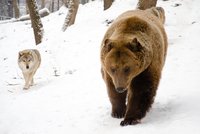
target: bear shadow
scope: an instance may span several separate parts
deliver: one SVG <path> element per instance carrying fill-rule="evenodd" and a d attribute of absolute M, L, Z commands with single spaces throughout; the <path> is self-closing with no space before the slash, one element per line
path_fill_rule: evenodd
<path fill-rule="evenodd" d="M 169 100 L 169 101 L 165 103 L 155 102 L 150 110 L 147 114 L 145 118 L 142 120 L 142 124 L 160 124 L 158 125 L 168 123 L 170 123 L 168 122 L 173 121 L 173 117 L 176 115 L 178 110 L 177 110 L 179 106 L 172 100 Z"/>

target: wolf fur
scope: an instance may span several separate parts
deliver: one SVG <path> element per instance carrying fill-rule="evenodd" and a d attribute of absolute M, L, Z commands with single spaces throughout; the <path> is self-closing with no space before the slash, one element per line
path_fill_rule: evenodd
<path fill-rule="evenodd" d="M 39 51 L 35 49 L 25 49 L 27 50 L 20 51 L 18 55 L 18 63 L 19 67 L 22 71 L 25 81 L 25 84 L 24 89 L 30 89 L 28 88 L 34 84 L 34 82 L 33 77 L 39 67 L 41 63 L 41 57 Z"/>

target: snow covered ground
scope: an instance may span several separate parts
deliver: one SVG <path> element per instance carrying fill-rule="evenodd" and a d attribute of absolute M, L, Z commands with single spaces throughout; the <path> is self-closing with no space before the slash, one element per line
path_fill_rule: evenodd
<path fill-rule="evenodd" d="M 77 15 L 76 24 L 67 29 L 65 33 L 61 31 L 62 26 L 67 10 L 63 7 L 57 12 L 50 15 L 42 19 L 45 32 L 43 43 L 35 47 L 33 32 L 29 21 L 0 24 L 0 134 L 80 134 L 104 134 L 108 133 L 119 134 L 144 134 L 148 133 L 153 134 L 166 134 L 171 133 L 176 134 L 180 133 L 185 134 L 191 133 L 196 134 L 200 134 L 200 84 L 199 80 L 200 72 L 200 46 L 199 42 L 200 28 L 200 0 L 174 0 L 166 1 L 158 0 L 157 5 L 164 7 L 166 14 L 166 23 L 165 25 L 169 40 L 168 54 L 161 81 L 153 107 L 141 123 L 135 126 L 120 127 L 120 121 L 123 119 L 115 119 L 110 116 L 111 107 L 107 95 L 106 89 L 100 73 L 100 59 L 99 55 L 101 41 L 105 32 L 108 27 L 106 21 L 114 19 L 121 13 L 125 11 L 136 7 L 136 0 L 116 0 L 111 8 L 103 12 L 102 1 L 95 1 L 80 7 Z M 35 85 L 28 90 L 22 90 L 24 83 L 21 71 L 17 64 L 18 52 L 27 48 L 36 48 L 40 51 L 42 58 L 42 63 L 35 77 Z"/>

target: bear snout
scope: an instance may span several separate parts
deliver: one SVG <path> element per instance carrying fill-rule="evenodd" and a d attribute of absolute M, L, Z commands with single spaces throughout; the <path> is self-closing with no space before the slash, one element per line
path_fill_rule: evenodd
<path fill-rule="evenodd" d="M 125 89 L 127 88 L 121 87 L 117 87 L 116 90 L 118 93 L 122 93 L 127 90 Z"/>

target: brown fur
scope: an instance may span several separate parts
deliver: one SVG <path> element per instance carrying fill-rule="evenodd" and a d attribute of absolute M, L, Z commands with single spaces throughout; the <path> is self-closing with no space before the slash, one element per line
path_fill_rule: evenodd
<path fill-rule="evenodd" d="M 167 37 L 164 29 L 163 24 L 165 20 L 164 14 L 164 10 L 161 8 L 154 7 L 146 10 L 134 10 L 128 11 L 119 16 L 108 29 L 106 33 L 102 42 L 101 49 L 101 55 L 102 75 L 107 87 L 108 94 L 110 101 L 112 105 L 112 116 L 116 118 L 120 118 L 124 117 L 124 119 L 121 123 L 122 126 L 127 125 L 135 124 L 139 123 L 151 106 L 154 100 L 158 86 L 161 75 L 161 73 L 165 60 L 167 48 Z M 127 102 L 126 106 L 126 98 L 128 97 Z"/>
<path fill-rule="evenodd" d="M 162 21 L 163 25 L 165 22 L 165 12 L 163 8 L 161 7 L 155 7 L 147 10 L 151 10 L 149 11 L 151 12 Z"/>

